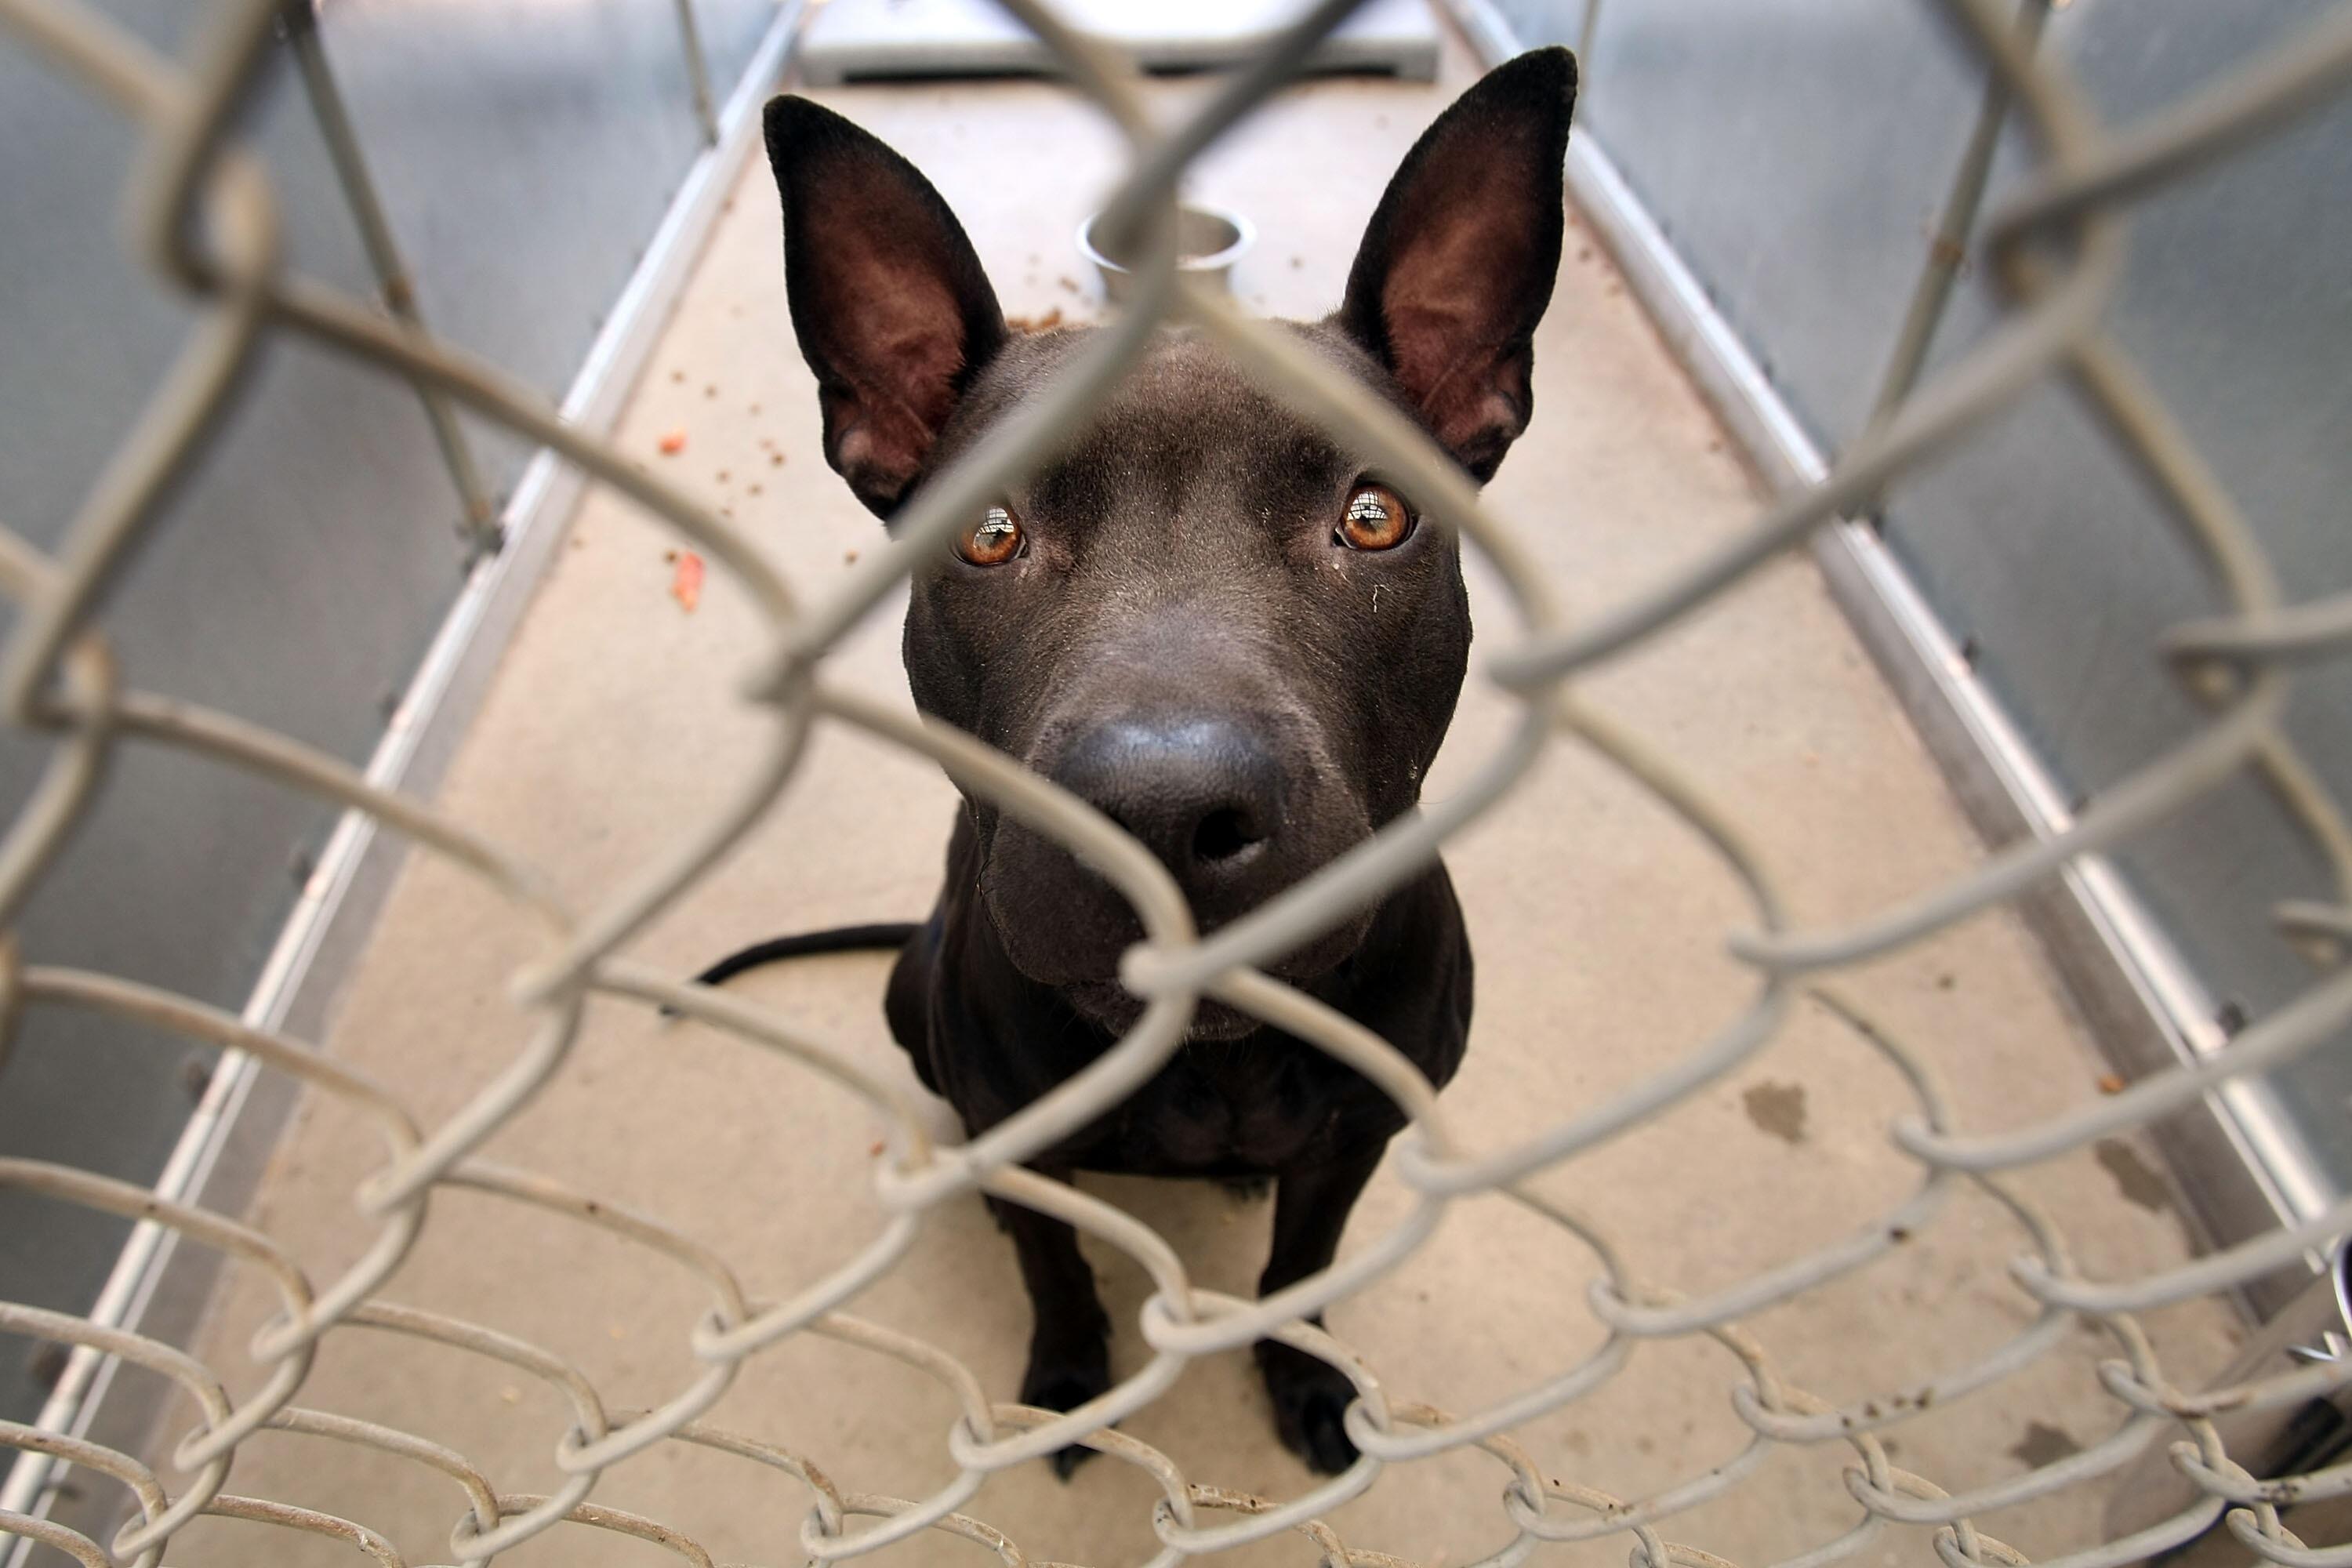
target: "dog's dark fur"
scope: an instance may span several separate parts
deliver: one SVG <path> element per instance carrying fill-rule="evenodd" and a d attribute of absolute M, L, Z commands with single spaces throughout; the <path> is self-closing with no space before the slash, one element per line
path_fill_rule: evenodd
<path fill-rule="evenodd" d="M 1027 543 L 1017 559 L 984 568 L 944 553 L 914 582 L 903 653 L 919 708 L 996 746 L 1099 807 L 1167 862 L 1205 931 L 1231 921 L 1412 810 L 1464 680 L 1471 627 L 1455 539 L 1432 526 L 1380 552 L 1348 548 L 1334 532 L 1365 463 L 1254 386 L 1204 339 L 1171 329 L 1077 437 L 1012 498 Z M 1012 333 L 963 230 L 913 166 L 835 113 L 784 97 L 768 106 L 766 137 L 782 200 L 791 316 L 821 389 L 827 459 L 886 520 L 927 475 L 975 444 L 1079 353 L 1089 329 Z M 1531 412 L 1531 336 L 1549 297 L 1562 247 L 1562 166 L 1575 79 L 1571 58 L 1548 49 L 1509 62 L 1470 89 L 1415 144 L 1378 205 L 1334 316 L 1288 327 L 1330 365 L 1411 414 L 1479 481 L 1490 476 Z M 1118 956 L 1141 932 L 1124 900 L 1057 846 L 973 795 L 957 817 L 939 906 L 906 942 L 887 987 L 887 1020 L 920 1077 L 978 1134 L 1097 1058 L 1141 1011 L 1115 979 Z M 1273 1247 L 1260 1289 L 1280 1289 L 1330 1264 L 1349 1210 L 1403 1118 L 1385 1094 L 1315 1048 L 1212 1002 L 1172 1061 L 1123 1104 L 1032 1163 L 1057 1178 L 1082 1170 L 1277 1181 Z M 1472 955 L 1448 876 L 1442 864 L 1286 958 L 1276 973 L 1391 1041 L 1439 1086 L 1457 1068 L 1471 1011 Z M 1024 1402 L 1068 1410 L 1108 1387 L 1108 1321 L 1071 1229 L 1015 1205 L 999 1205 L 1035 1309 Z M 1269 1341 L 1258 1352 L 1282 1439 L 1318 1468 L 1337 1471 L 1355 1458 L 1340 1422 L 1352 1388 L 1327 1363 Z M 787 940 L 713 971 L 808 948 Z"/>

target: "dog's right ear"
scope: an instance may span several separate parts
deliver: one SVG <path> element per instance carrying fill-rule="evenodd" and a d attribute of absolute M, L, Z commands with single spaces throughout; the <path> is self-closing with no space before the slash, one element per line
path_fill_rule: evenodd
<path fill-rule="evenodd" d="M 1377 207 L 1355 260 L 1337 322 L 1387 367 L 1425 426 L 1475 479 L 1487 480 L 1532 414 L 1532 338 L 1553 289 L 1563 247 L 1563 167 L 1576 86 L 1576 63 L 1567 49 L 1553 47 L 1526 53 L 1493 69 L 1437 118 L 1408 153 Z"/>
<path fill-rule="evenodd" d="M 1000 307 L 967 236 L 937 191 L 907 160 L 847 120 L 805 99 L 785 96 L 770 101 L 763 116 L 766 145 L 782 199 L 789 308 L 802 351 L 819 384 L 826 458 L 868 508 L 887 520 L 924 471 L 938 435 L 973 377 L 1000 349 L 1008 333 Z"/>

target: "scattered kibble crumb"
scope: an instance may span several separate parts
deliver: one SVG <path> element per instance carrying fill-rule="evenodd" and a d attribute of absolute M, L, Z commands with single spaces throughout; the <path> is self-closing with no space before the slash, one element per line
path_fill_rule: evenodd
<path fill-rule="evenodd" d="M 696 552 L 691 551 L 677 552 L 676 567 L 670 591 L 672 595 L 688 614 L 694 612 L 698 605 L 705 574 L 703 559 Z"/>
<path fill-rule="evenodd" d="M 2102 1076 L 2096 1084 L 2102 1093 L 2110 1095 L 2120 1093 L 2126 1087 L 2125 1080 L 2118 1075 L 2110 1074 Z"/>
<path fill-rule="evenodd" d="M 683 383 L 686 379 L 683 370 L 674 370 L 671 374 L 671 380 L 675 383 Z"/>
<path fill-rule="evenodd" d="M 782 467 L 785 461 L 785 457 L 782 450 L 772 452 L 771 460 L 772 467 Z"/>
<path fill-rule="evenodd" d="M 707 398 L 717 398 L 719 387 L 714 384 L 706 384 L 705 393 Z"/>
<path fill-rule="evenodd" d="M 855 564 L 858 559 L 859 553 L 856 549 L 851 549 L 845 552 L 845 564 Z"/>
<path fill-rule="evenodd" d="M 762 487 L 756 481 L 747 486 L 747 494 L 757 496 L 762 493 Z"/>
<path fill-rule="evenodd" d="M 717 472 L 716 482 L 723 484 L 729 482 L 730 475 L 730 470 L 721 469 Z"/>
<path fill-rule="evenodd" d="M 663 558 L 666 563 L 673 563 L 677 560 L 678 552 L 675 548 L 665 550 Z"/>
<path fill-rule="evenodd" d="M 1015 316 L 1007 318 L 1007 325 L 1014 331 L 1028 333 L 1048 331 L 1061 324 L 1065 316 L 1059 305 L 1038 316 Z"/>
<path fill-rule="evenodd" d="M 687 432 L 679 427 L 666 433 L 658 438 L 657 448 L 664 456 L 674 456 L 684 450 L 687 444 Z"/>
<path fill-rule="evenodd" d="M 872 1142 L 869 1147 L 869 1157 L 879 1158 L 886 1151 L 886 1141 L 878 1138 Z"/>

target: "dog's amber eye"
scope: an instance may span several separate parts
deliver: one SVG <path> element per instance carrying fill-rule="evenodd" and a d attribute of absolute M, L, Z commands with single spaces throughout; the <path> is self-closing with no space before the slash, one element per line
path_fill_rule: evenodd
<path fill-rule="evenodd" d="M 1007 506 L 990 507 L 981 521 L 956 537 L 954 548 L 961 558 L 976 566 L 996 566 L 1014 559 L 1024 551 L 1024 539 L 1018 518 Z"/>
<path fill-rule="evenodd" d="M 1394 548 L 1412 534 L 1416 520 L 1402 496 L 1388 486 L 1364 482 L 1353 488 L 1335 535 L 1338 542 L 1358 551 L 1377 552 Z"/>

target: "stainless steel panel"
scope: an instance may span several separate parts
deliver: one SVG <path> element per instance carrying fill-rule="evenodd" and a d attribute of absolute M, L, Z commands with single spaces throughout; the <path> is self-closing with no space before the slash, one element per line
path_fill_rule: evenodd
<path fill-rule="evenodd" d="M 325 42 L 429 321 L 556 396 L 566 388 L 703 142 L 689 95 L 675 0 L 463 5 L 453 0 L 329 0 Z M 416 399 L 394 383 L 310 349 L 274 341 L 222 440 L 106 612 L 130 681 L 248 718 L 357 762 L 366 757 L 461 581 L 458 500 Z M 187 314 L 123 258 L 113 226 L 132 142 L 118 118 L 74 93 L 0 37 L 0 517 L 40 544 L 53 544 L 176 348 Z M 234 1007 L 241 1004 L 333 815 L 283 792 L 184 757 L 133 752 L 110 780 L 100 809 L 23 924 L 29 959 L 104 969 Z M 74 1016 L 33 1012 L 0 1071 L 0 1151 L 152 1180 L 185 1121 L 209 1059 L 195 1048 Z M 281 58 L 258 126 L 296 265 L 359 296 L 376 288 L 298 78 Z M 16 1299 L 79 1310 L 106 1277 L 126 1227 L 12 1194 L 0 1194 L 0 1270 Z M 769 0 L 696 0 L 715 90 L 730 89 L 775 12 Z M 175 54 L 211 10 L 167 0 L 109 0 L 108 10 Z M 0 1342 L 0 1417 L 28 1417 L 42 1398 L 47 1366 Z M 22 801 L 42 759 L 32 748 L 0 748 L 0 803 Z M 530 453 L 476 434 L 494 485 L 510 486 Z"/>
<path fill-rule="evenodd" d="M 1857 5 L 1829 1 L 1646 0 L 1601 6 L 1579 113 L 1819 443 L 1833 452 L 1862 426 L 1978 100 L 1977 78 L 1924 5 Z M 2352 110 L 2338 105 L 2210 174 L 2151 200 L 2135 221 L 2131 270 L 2110 320 L 2247 511 L 2295 599 L 2352 587 L 2352 531 L 2342 504 L 2352 479 L 2352 303 L 2342 258 L 2352 251 Z M 2147 649 L 2161 626 L 2209 607 L 2200 580 L 2139 487 L 2125 474 L 2061 388 L 2034 394 L 1948 461 L 1909 479 L 1891 499 L 1886 537 L 2054 772 L 2086 798 L 2181 739 L 2197 720 Z M 2325 890 L 2321 859 L 2256 785 L 2241 782 L 2137 839 L 2116 858 L 2214 994 L 2251 1018 L 2309 982 L 2309 970 L 2271 931 L 2272 903 Z M 2065 56 L 2105 115 L 2119 122 L 2176 99 L 2314 16 L 2306 0 L 2255 0 L 2220 8 L 2188 0 L 2082 0 L 2053 18 L 2044 46 Z M 2352 1041 L 2279 1074 L 2272 1092 L 2326 1182 L 2352 1187 Z M 2290 727 L 2319 772 L 2339 790 L 2352 784 L 2352 674 L 2339 664 L 2304 674 Z M 1524 38 L 1575 41 L 1586 22 L 1580 0 L 1501 0 Z M 1940 363 L 1982 335 L 1993 313 L 1978 280 L 1965 279 L 1930 360 Z M 2012 181 L 2015 148 L 1996 165 L 1991 201 Z"/>

